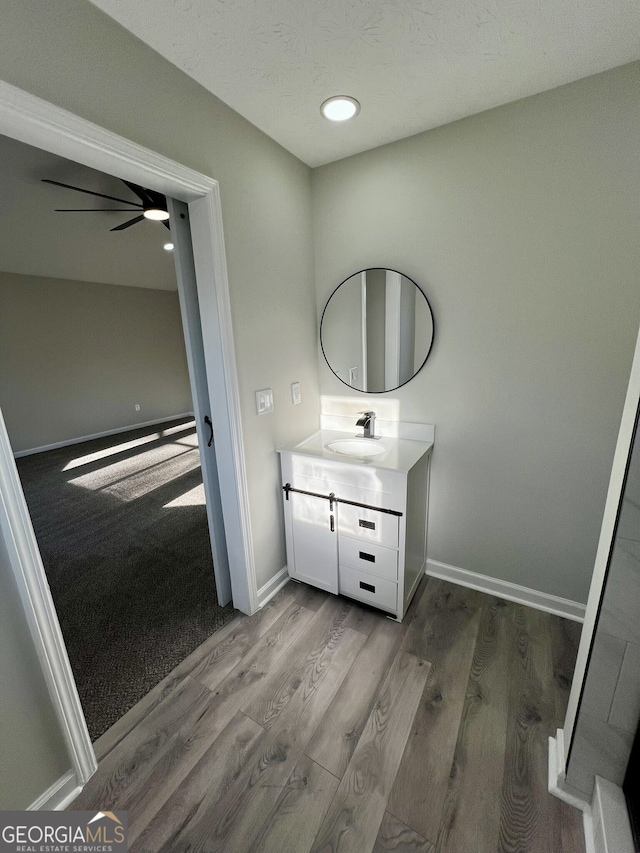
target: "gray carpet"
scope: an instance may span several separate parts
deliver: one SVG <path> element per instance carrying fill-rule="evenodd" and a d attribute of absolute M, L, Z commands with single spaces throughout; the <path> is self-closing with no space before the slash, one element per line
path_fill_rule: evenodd
<path fill-rule="evenodd" d="M 205 639 L 237 614 L 230 604 L 221 609 L 216 602 L 214 577 L 194 422 L 184 420 L 96 440 L 18 459 L 18 468 L 92 740 L 96 739 Z"/>

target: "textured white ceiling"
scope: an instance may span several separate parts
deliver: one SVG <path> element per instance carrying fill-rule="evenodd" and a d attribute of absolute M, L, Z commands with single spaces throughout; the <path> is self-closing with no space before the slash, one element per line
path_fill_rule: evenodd
<path fill-rule="evenodd" d="M 111 228 L 137 215 L 134 208 L 132 214 L 111 212 L 57 213 L 54 208 L 93 208 L 126 206 L 42 183 L 43 177 L 125 199 L 137 200 L 135 196 L 120 180 L 0 135 L 0 271 L 39 276 L 170 290 L 177 288 L 172 254 L 163 250 L 162 246 L 170 237 L 170 232 L 159 223 L 143 221 L 121 232 L 109 232 Z"/>
<path fill-rule="evenodd" d="M 91 0 L 93 3 L 309 165 L 319 165 L 627 63 L 640 57 L 640 4 L 635 0 L 322 0 Z M 331 124 L 319 115 L 320 102 L 335 94 L 350 94 L 362 102 L 360 116 L 347 124 Z"/>

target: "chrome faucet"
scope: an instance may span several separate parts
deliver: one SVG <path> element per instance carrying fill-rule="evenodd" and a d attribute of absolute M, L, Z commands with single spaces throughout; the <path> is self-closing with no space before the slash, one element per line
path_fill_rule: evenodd
<path fill-rule="evenodd" d="M 375 436 L 375 412 L 371 411 L 359 412 L 362 416 L 357 420 L 356 425 L 363 427 L 363 433 L 356 436 L 357 437 L 361 437 L 374 439 L 378 437 Z"/>

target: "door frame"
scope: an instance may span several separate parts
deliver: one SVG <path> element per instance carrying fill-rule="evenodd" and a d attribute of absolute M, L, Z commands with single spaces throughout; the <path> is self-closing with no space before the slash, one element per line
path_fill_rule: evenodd
<path fill-rule="evenodd" d="M 250 521 L 239 390 L 236 367 L 219 189 L 217 181 L 0 80 L 0 133 L 98 170 L 140 184 L 189 204 L 198 295 L 202 316 L 208 318 L 202 329 L 210 399 L 216 414 L 217 457 L 234 606 L 248 614 L 258 609 L 257 584 Z M 67 742 L 78 786 L 84 785 L 98 767 L 44 570 L 4 422 L 0 411 L 0 528 L 6 540 L 10 561 L 51 698 Z"/>
<path fill-rule="evenodd" d="M 589 667 L 601 604 L 605 589 L 608 571 L 615 542 L 616 532 L 633 445 L 640 402 L 640 332 L 639 328 L 627 389 L 612 466 L 594 566 L 567 708 L 562 733 L 562 753 L 558 770 L 562 773 L 566 773 L 568 762 Z"/>

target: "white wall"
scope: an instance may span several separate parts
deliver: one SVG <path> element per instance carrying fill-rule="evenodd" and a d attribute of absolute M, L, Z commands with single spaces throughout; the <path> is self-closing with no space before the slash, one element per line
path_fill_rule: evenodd
<path fill-rule="evenodd" d="M 400 270 L 422 286 L 432 305 L 436 328 L 434 347 L 422 373 L 400 390 L 355 401 L 353 411 L 396 401 L 401 420 L 436 423 L 429 534 L 429 558 L 582 602 L 586 601 L 617 434 L 640 317 L 638 203 L 640 196 L 640 64 L 636 63 L 317 169 L 313 174 L 316 282 L 320 309 L 334 286 L 359 268 L 380 266 Z M 320 360 L 321 390 L 324 396 L 356 397 L 339 384 Z"/>
<path fill-rule="evenodd" d="M 31 805 L 40 795 L 69 770 L 71 765 L 64 740 L 50 699 L 47 687 L 29 632 L 4 542 L 0 536 L 0 808 L 5 809 L 24 809 Z"/>
<path fill-rule="evenodd" d="M 177 292 L 0 273 L 0 402 L 14 452 L 193 411 Z"/>

